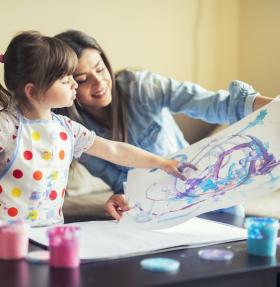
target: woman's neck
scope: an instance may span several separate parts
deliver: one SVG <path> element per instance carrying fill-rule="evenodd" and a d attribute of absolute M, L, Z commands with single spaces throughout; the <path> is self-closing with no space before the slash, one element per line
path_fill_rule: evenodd
<path fill-rule="evenodd" d="M 110 116 L 108 112 L 108 109 L 104 108 L 100 109 L 91 109 L 85 108 L 85 109 L 87 112 L 93 119 L 96 123 L 103 127 L 108 128 L 106 129 L 111 129 L 110 118 Z"/>

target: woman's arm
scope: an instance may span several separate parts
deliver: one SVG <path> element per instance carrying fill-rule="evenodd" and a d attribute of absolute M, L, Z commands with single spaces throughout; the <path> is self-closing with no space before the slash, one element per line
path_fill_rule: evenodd
<path fill-rule="evenodd" d="M 253 110 L 255 111 L 260 108 L 270 103 L 273 99 L 273 98 L 266 97 L 259 95 L 255 98 L 253 105 Z"/>
<path fill-rule="evenodd" d="M 258 94 L 253 87 L 248 84 L 241 81 L 232 81 L 227 90 L 210 91 L 197 84 L 189 82 L 180 82 L 171 78 L 167 78 L 157 74 L 146 71 L 135 73 L 135 79 L 132 83 L 129 92 L 132 88 L 134 94 L 138 95 L 135 99 L 140 101 L 149 112 L 153 114 L 159 114 L 163 107 L 167 107 L 171 112 L 178 113 L 184 113 L 192 118 L 196 118 L 211 123 L 223 124 L 228 123 L 233 124 L 249 114 L 253 111 L 253 102 Z"/>
<path fill-rule="evenodd" d="M 105 139 L 98 136 L 96 136 L 93 145 L 85 152 L 93 156 L 95 156 L 116 164 L 129 167 L 150 168 L 159 168 L 163 170 L 168 173 L 185 180 L 185 177 L 180 173 L 178 169 L 180 162 L 175 160 L 166 159 L 129 144 Z"/>

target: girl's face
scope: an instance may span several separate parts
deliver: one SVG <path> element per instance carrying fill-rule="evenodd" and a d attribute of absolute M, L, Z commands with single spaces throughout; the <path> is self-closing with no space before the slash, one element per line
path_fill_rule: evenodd
<path fill-rule="evenodd" d="M 110 104 L 112 100 L 112 96 L 111 92 L 112 86 L 112 80 L 108 70 L 103 61 L 98 51 L 90 48 L 84 50 L 79 60 L 77 69 L 74 74 L 74 78 L 78 85 L 77 94 L 77 98 L 80 104 L 90 112 L 93 113 L 100 110 Z"/>
<path fill-rule="evenodd" d="M 78 86 L 74 79 L 72 75 L 66 75 L 55 81 L 50 87 L 43 95 L 43 100 L 46 105 L 50 108 L 59 108 L 72 106 L 73 102 L 73 101 L 76 97 L 76 90 Z"/>

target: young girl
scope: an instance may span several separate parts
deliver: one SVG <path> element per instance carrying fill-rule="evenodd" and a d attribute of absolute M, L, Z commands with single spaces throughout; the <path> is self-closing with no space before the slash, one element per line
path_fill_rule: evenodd
<path fill-rule="evenodd" d="M 66 117 L 52 113 L 51 109 L 71 106 L 76 96 L 77 83 L 73 79 L 72 74 L 77 65 L 77 57 L 71 48 L 58 39 L 43 36 L 37 32 L 24 32 L 12 39 L 4 55 L 0 55 L 0 60 L 4 65 L 4 79 L 7 90 L 0 85 L 0 104 L 2 108 L 0 115 L 0 219 L 9 220 L 26 219 L 33 226 L 49 225 L 63 222 L 62 207 L 68 175 L 68 170 L 73 157 L 77 158 L 84 152 L 89 154 L 117 164 L 131 167 L 154 168 L 160 168 L 167 172 L 176 176 L 182 176 L 177 169 L 179 162 L 162 158 L 128 144 L 107 140 L 99 137 L 93 132 Z"/>

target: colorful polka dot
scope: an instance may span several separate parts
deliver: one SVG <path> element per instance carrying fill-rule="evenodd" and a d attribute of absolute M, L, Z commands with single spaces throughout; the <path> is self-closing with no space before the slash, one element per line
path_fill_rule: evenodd
<path fill-rule="evenodd" d="M 50 160 L 52 157 L 52 153 L 49 151 L 44 151 L 42 154 L 42 158 L 45 160 Z"/>
<path fill-rule="evenodd" d="M 58 171 L 54 171 L 51 173 L 51 177 L 53 180 L 57 180 L 58 178 Z"/>
<path fill-rule="evenodd" d="M 66 133 L 64 132 L 60 132 L 60 134 L 59 134 L 61 139 L 65 141 L 65 139 L 66 141 L 68 137 Z"/>
<path fill-rule="evenodd" d="M 59 153 L 59 157 L 62 161 L 65 157 L 65 153 L 62 149 Z"/>
<path fill-rule="evenodd" d="M 57 197 L 57 192 L 54 190 L 52 190 L 49 196 L 49 197 L 51 200 L 55 200 Z"/>
<path fill-rule="evenodd" d="M 1 185 L 0 186 L 0 193 L 4 192 L 3 191 L 3 189 Z"/>
<path fill-rule="evenodd" d="M 23 177 L 23 172 L 21 170 L 17 169 L 13 171 L 13 176 L 18 179 L 22 177 Z"/>
<path fill-rule="evenodd" d="M 27 150 L 23 152 L 23 157 L 27 160 L 31 160 L 33 157 L 33 155 L 31 151 Z"/>
<path fill-rule="evenodd" d="M 16 187 L 12 189 L 11 192 L 12 196 L 16 197 L 20 197 L 22 193 L 22 190 L 19 188 Z"/>
<path fill-rule="evenodd" d="M 10 217 L 14 217 L 17 216 L 18 212 L 18 209 L 14 207 L 10 207 L 12 208 L 9 208 L 7 212 Z"/>
<path fill-rule="evenodd" d="M 35 171 L 33 174 L 33 178 L 38 181 L 42 179 L 43 175 L 41 171 Z"/>
<path fill-rule="evenodd" d="M 35 131 L 33 131 L 31 135 L 32 139 L 35 141 L 39 141 L 41 138 L 41 134 L 39 132 Z"/>
<path fill-rule="evenodd" d="M 37 210 L 31 210 L 28 214 L 28 216 L 27 217 L 32 220 L 34 220 L 38 218 L 39 214 Z"/>

